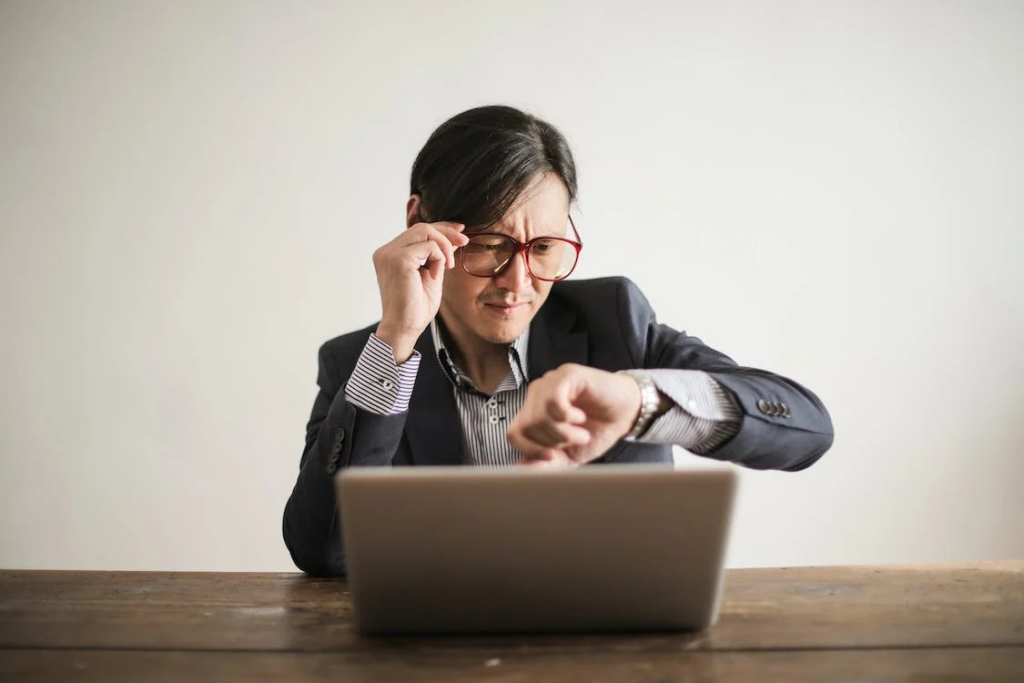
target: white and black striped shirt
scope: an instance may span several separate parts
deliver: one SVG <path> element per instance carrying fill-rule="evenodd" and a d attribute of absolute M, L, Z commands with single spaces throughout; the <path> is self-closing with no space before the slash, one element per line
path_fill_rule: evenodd
<path fill-rule="evenodd" d="M 464 465 L 514 466 L 523 457 L 505 439 L 508 426 L 524 404 L 529 379 L 526 370 L 526 354 L 529 336 L 529 327 L 509 346 L 508 357 L 510 372 L 499 384 L 493 395 L 488 396 L 479 390 L 470 378 L 457 367 L 445 343 L 443 331 L 435 318 L 431 323 L 430 330 L 439 361 L 445 374 L 453 385 L 456 404 L 462 427 Z"/>
<path fill-rule="evenodd" d="M 524 404 L 529 377 L 527 368 L 529 328 L 509 346 L 510 372 L 491 396 L 484 395 L 456 365 L 446 347 L 441 328 L 435 319 L 430 326 L 436 357 L 452 386 L 462 428 L 463 449 L 466 465 L 513 466 L 522 456 L 504 439 L 508 426 Z M 638 441 L 645 443 L 675 444 L 695 453 L 708 452 L 728 440 L 738 431 L 741 414 L 728 395 L 715 380 L 700 370 L 648 369 L 658 389 L 676 403 L 671 410 L 656 420 Z M 392 348 L 372 334 L 359 358 L 345 389 L 347 400 L 363 410 L 382 415 L 392 415 L 407 411 L 422 356 L 416 350 L 404 364 L 396 365 Z"/>

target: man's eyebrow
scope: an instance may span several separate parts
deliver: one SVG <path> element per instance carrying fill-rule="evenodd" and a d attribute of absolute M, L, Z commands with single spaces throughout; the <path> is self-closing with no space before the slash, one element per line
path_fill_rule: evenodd
<path fill-rule="evenodd" d="M 482 233 L 496 233 L 505 235 L 518 241 L 518 239 L 513 233 L 516 228 L 510 228 L 500 220 L 488 225 L 476 226 L 467 226 L 465 230 L 465 234 Z M 565 236 L 566 228 L 547 228 L 542 232 L 538 230 L 532 239 L 547 238 L 561 238 Z"/>

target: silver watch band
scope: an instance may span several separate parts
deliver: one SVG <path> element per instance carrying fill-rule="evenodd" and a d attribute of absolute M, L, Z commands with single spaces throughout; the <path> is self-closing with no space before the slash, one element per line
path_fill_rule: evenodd
<path fill-rule="evenodd" d="M 660 404 L 660 399 L 657 387 L 650 374 L 639 370 L 623 370 L 622 374 L 628 374 L 636 380 L 641 389 L 641 407 L 635 423 L 629 433 L 623 438 L 627 441 L 634 441 L 644 434 L 652 422 Z"/>

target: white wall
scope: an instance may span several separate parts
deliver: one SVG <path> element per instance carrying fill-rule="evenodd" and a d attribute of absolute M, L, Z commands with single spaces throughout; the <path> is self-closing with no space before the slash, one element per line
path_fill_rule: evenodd
<path fill-rule="evenodd" d="M 746 363 L 788 374 L 819 392 L 833 413 L 838 441 L 821 463 L 800 474 L 744 473 L 731 565 L 954 561 L 1024 556 L 1024 7 L 1017 2 L 465 2 L 297 2 L 7 1 L 0 4 L 0 372 L 0 567 L 291 570 L 280 536 L 280 513 L 294 480 L 315 385 L 317 346 L 325 339 L 373 322 L 379 311 L 370 253 L 402 228 L 410 163 L 432 129 L 448 116 L 479 103 L 506 102 L 527 108 L 559 125 L 574 146 L 582 184 L 579 223 L 586 245 L 578 277 L 626 273 L 644 288 L 662 318 Z"/>

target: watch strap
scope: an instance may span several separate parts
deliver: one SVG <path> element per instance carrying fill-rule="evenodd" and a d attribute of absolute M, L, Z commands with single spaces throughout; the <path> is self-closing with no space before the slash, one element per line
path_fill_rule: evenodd
<path fill-rule="evenodd" d="M 623 370 L 622 374 L 627 374 L 637 381 L 641 392 L 641 406 L 637 417 L 631 429 L 624 438 L 627 441 L 635 441 L 645 433 L 652 423 L 660 404 L 660 398 L 657 386 L 650 374 L 639 370 Z"/>

